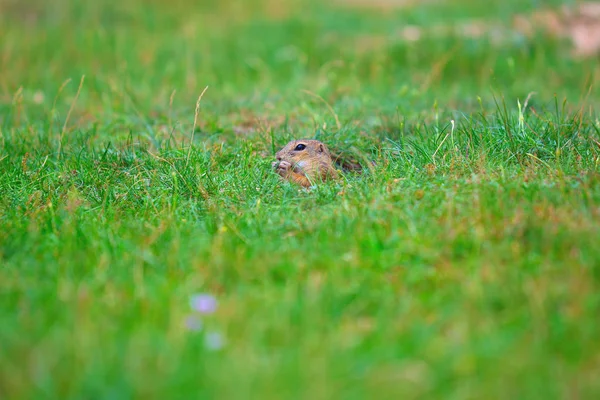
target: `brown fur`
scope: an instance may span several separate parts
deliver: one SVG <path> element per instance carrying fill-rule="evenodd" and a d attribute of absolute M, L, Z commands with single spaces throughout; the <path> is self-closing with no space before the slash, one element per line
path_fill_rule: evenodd
<path fill-rule="evenodd" d="M 324 180 L 338 177 L 337 171 L 335 170 L 330 152 L 326 145 L 317 140 L 302 139 L 289 142 L 283 149 L 276 153 L 276 157 L 278 161 L 273 163 L 273 167 L 279 175 L 286 179 L 303 186 L 308 187 L 320 180 Z M 298 145 L 304 145 L 305 149 L 297 150 Z"/>

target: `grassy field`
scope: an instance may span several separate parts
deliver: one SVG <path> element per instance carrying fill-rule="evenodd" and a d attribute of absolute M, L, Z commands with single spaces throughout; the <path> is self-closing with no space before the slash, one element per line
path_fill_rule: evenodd
<path fill-rule="evenodd" d="M 543 37 L 525 38 L 509 29 L 512 14 L 533 11 L 538 1 L 441 1 L 402 6 L 383 1 L 362 8 L 349 1 L 274 0 L 30 1 L 0 0 L 0 399 L 292 399 L 406 399 L 596 399 L 600 394 L 600 123 L 598 119 L 600 68 L 597 60 L 572 59 L 567 43 Z M 281 181 L 271 168 L 274 153 L 292 138 L 315 138 L 362 162 L 365 169 L 307 191 Z M 499 43 L 485 33 L 478 37 L 427 34 L 437 26 L 459 26 L 472 20 L 507 26 Z M 216 299 L 216 309 L 193 310 L 201 293 Z M 407 25 L 419 27 L 423 34 L 416 42 L 401 39 Z"/>

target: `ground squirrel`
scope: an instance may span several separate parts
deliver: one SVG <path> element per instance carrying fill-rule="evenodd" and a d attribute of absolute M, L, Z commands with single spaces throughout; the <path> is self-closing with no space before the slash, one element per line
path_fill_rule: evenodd
<path fill-rule="evenodd" d="M 283 178 L 306 187 L 310 187 L 311 185 L 319 180 L 325 180 L 329 178 L 337 178 L 338 174 L 335 168 L 330 151 L 323 143 L 317 140 L 297 140 L 289 142 L 283 149 L 276 153 L 277 161 L 272 164 L 277 173 Z"/>

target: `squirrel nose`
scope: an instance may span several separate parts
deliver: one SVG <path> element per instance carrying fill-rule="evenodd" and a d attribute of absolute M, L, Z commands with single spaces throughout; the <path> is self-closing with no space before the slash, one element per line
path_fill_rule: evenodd
<path fill-rule="evenodd" d="M 283 158 L 279 155 L 276 155 L 276 159 L 279 161 L 283 160 L 281 159 Z"/>

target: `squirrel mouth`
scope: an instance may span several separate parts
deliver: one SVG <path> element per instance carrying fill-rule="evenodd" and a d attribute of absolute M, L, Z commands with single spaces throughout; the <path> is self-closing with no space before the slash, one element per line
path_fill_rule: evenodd
<path fill-rule="evenodd" d="M 306 162 L 304 161 L 298 161 L 298 162 L 294 164 L 294 169 L 300 170 L 297 172 L 303 172 L 304 170 L 305 165 L 306 167 Z"/>

